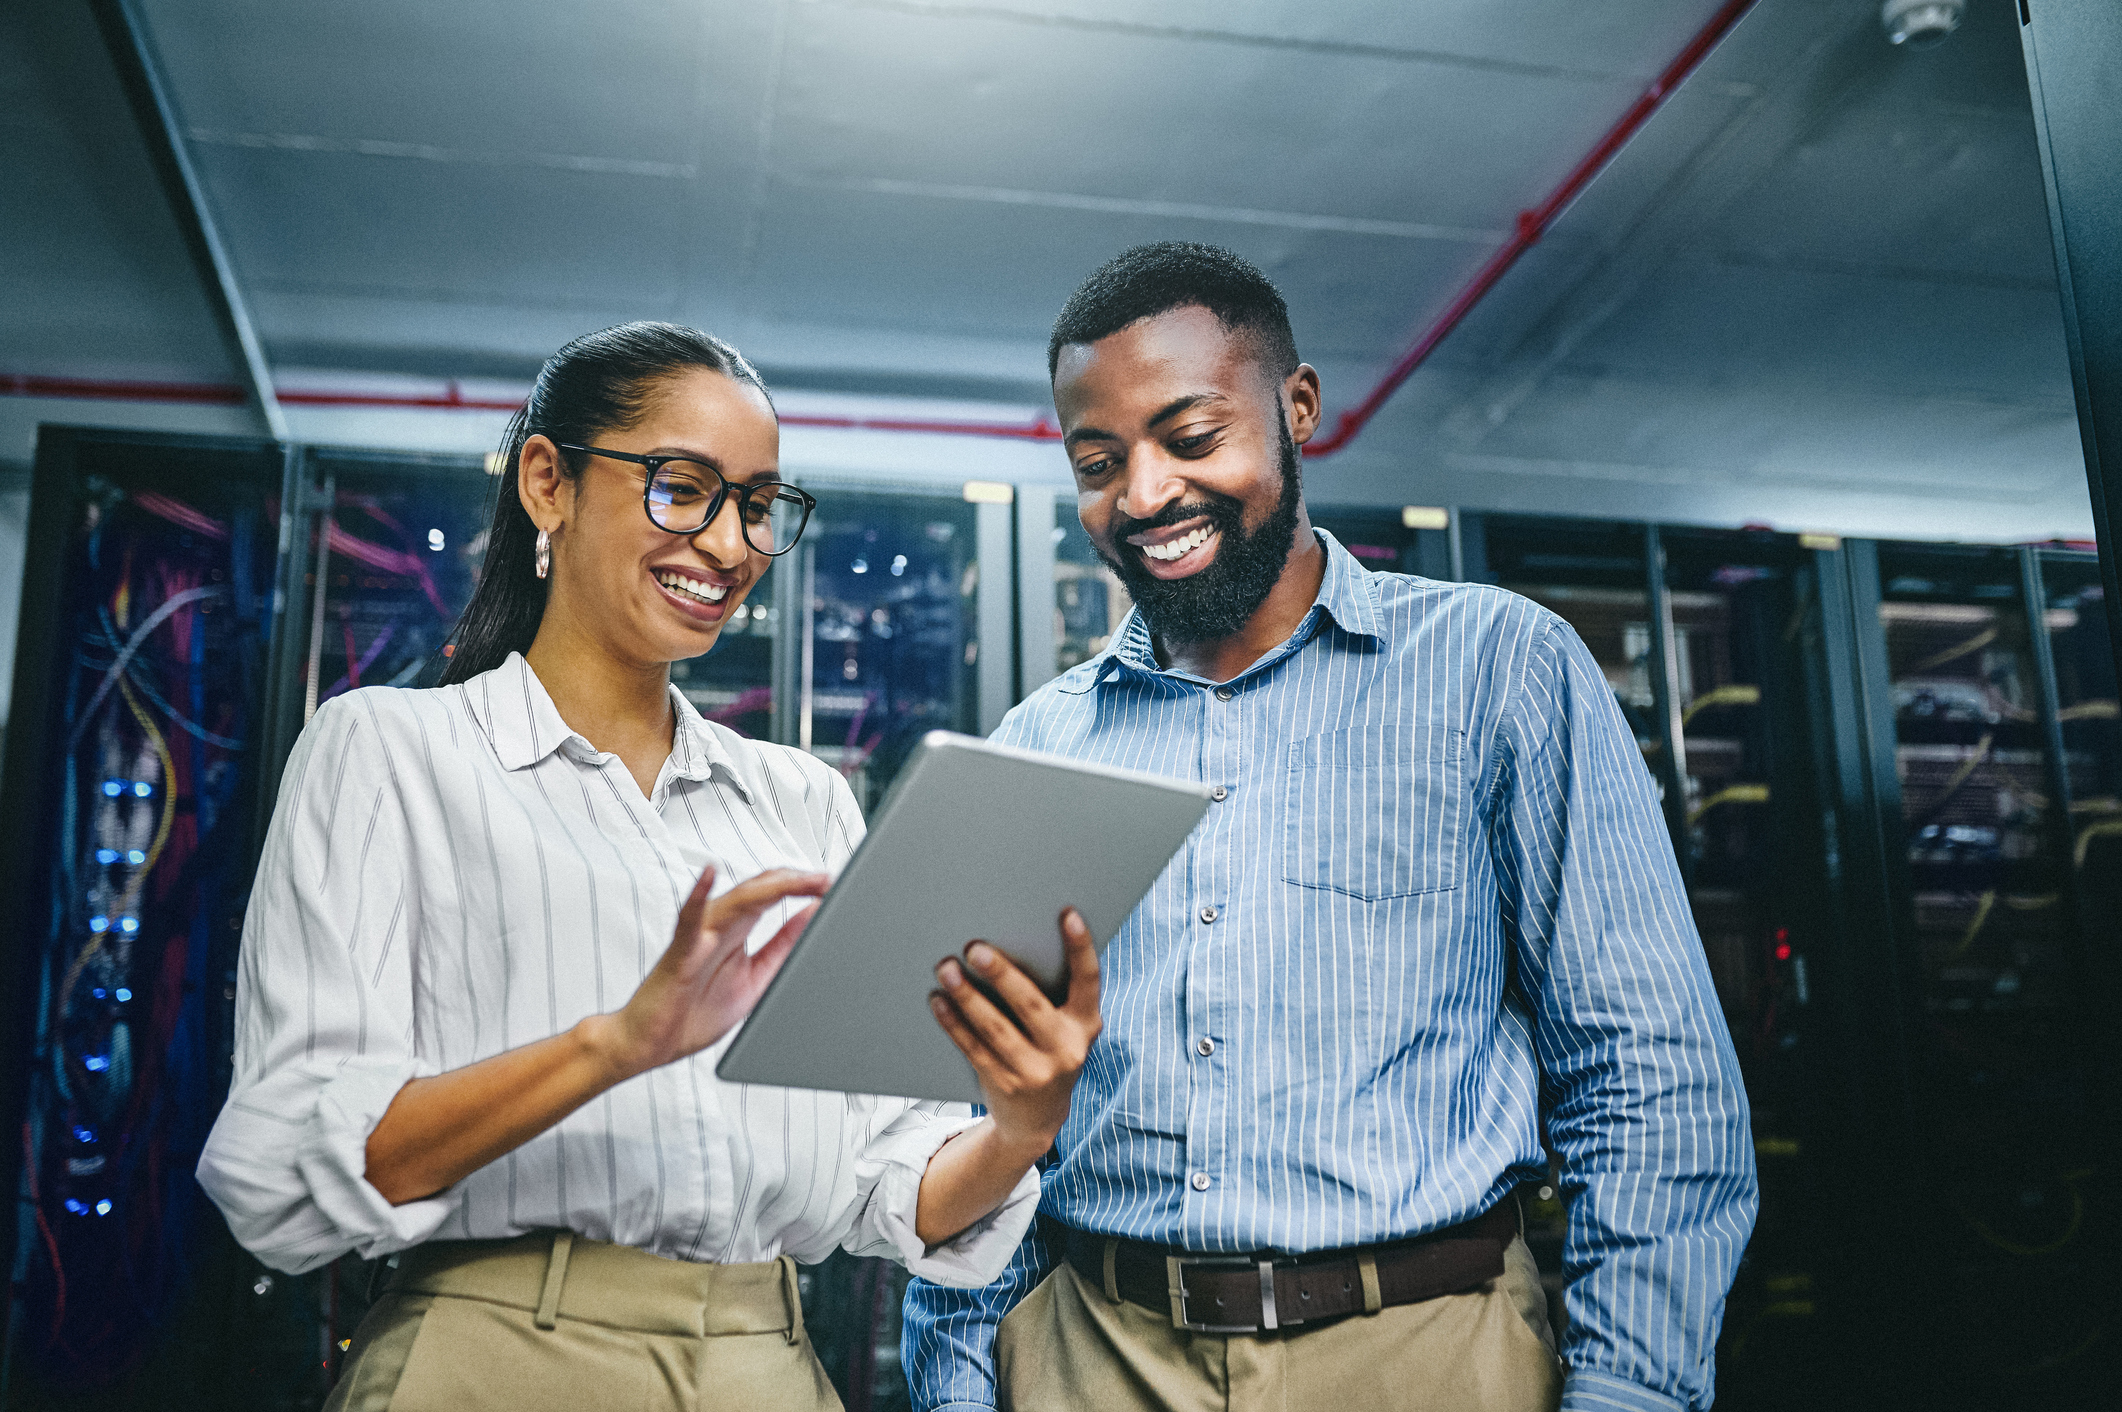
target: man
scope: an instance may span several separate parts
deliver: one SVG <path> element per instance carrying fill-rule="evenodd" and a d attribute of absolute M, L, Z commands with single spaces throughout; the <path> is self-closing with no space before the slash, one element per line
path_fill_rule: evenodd
<path fill-rule="evenodd" d="M 1214 247 L 1170 243 L 1129 250 L 1092 275 L 1063 310 L 1049 343 L 1054 392 L 1086 531 L 1137 604 L 1106 652 L 1059 677 L 1008 716 L 997 740 L 1216 785 L 1210 813 L 1106 951 L 1104 1020 L 1046 1177 L 1041 1221 L 1001 1281 L 983 1290 L 909 1289 L 904 1354 L 919 1407 L 1134 1409 L 1667 1409 L 1708 1405 L 1720 1307 L 1753 1218 L 1755 1187 L 1745 1098 L 1646 769 L 1601 672 L 1566 623 L 1500 589 L 1367 572 L 1306 518 L 1297 452 L 1321 421 L 1319 377 L 1297 358 L 1282 298 L 1253 266 Z M 1571 1205 L 1567 1336 L 1558 1360 L 1512 1189 L 1546 1170 L 1543 1138 L 1561 1158 Z"/>

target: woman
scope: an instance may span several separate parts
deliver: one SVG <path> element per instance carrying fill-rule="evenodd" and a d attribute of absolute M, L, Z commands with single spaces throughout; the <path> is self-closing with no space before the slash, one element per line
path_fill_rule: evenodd
<path fill-rule="evenodd" d="M 928 1279 L 974 1285 L 998 1275 L 1028 1226 L 1039 1190 L 1032 1164 L 1052 1144 L 1097 1021 L 1097 965 L 1080 917 L 1064 918 L 1071 988 L 1060 1007 L 988 947 L 969 946 L 965 960 L 1012 1006 L 1020 1025 L 982 998 L 953 958 L 938 966 L 937 1017 L 975 1066 L 991 1111 L 984 1119 L 908 1101 L 725 1085 L 713 1073 L 720 1043 L 754 1003 L 863 829 L 846 782 L 811 756 L 708 725 L 668 683 L 669 662 L 699 656 L 804 525 L 810 497 L 777 479 L 778 423 L 759 377 L 728 344 L 674 325 L 632 324 L 577 340 L 548 362 L 503 448 L 516 493 L 499 496 L 482 577 L 437 690 L 360 690 L 322 706 L 290 759 L 245 925 L 234 1082 L 198 1171 L 240 1241 L 273 1267 L 300 1273 L 349 1251 L 395 1258 L 390 1284 L 356 1336 L 331 1408 L 838 1407 L 803 1333 L 791 1257 L 815 1262 L 836 1247 L 896 1257 Z"/>

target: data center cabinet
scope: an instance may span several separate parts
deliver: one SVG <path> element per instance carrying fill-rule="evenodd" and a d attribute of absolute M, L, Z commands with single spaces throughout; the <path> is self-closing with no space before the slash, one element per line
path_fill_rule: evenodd
<path fill-rule="evenodd" d="M 477 461 L 313 453 L 261 443 L 45 427 L 39 439 L 0 824 L 5 833 L 7 1101 L 20 1138 L 8 1146 L 17 1198 L 5 1356 L 6 1406 L 315 1406 L 358 1308 L 350 1270 L 292 1279 L 269 1272 L 235 1247 L 192 1174 L 228 1082 L 236 952 L 254 861 L 287 751 L 317 703 L 360 685 L 426 681 L 476 577 L 487 481 Z"/>
<path fill-rule="evenodd" d="M 449 632 L 478 580 L 494 496 L 513 489 L 480 459 L 45 427 L 40 437 L 0 827 L 7 831 L 6 1080 L 18 1201 L 1 1406 L 313 1408 L 323 1403 L 376 1271 L 356 1258 L 298 1279 L 269 1271 L 235 1246 L 191 1175 L 228 1083 L 236 951 L 250 879 L 286 757 L 319 704 L 358 687 L 431 685 L 447 662 Z M 674 665 L 673 678 L 702 714 L 740 732 L 807 748 L 839 767 L 870 806 L 925 729 L 979 729 L 979 509 L 955 493 L 819 487 L 821 510 L 799 551 L 778 561 L 708 656 Z M 814 1340 L 852 1408 L 903 1405 L 895 1326 L 899 1281 L 880 1263 L 840 1257 L 804 1277 Z"/>
<path fill-rule="evenodd" d="M 2115 1130 L 2112 878 L 2122 758 L 2115 680 L 2096 563 L 2087 555 L 2055 551 L 1884 543 L 1876 547 L 1881 652 L 1892 788 L 1881 789 L 1901 971 L 1911 1129 L 1909 1193 L 1931 1318 L 1926 1333 L 1949 1405 L 2031 1408 L 2084 1397 L 2115 1348 Z"/>

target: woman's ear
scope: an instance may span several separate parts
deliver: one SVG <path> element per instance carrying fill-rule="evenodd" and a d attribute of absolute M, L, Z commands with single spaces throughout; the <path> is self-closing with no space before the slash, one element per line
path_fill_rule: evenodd
<path fill-rule="evenodd" d="M 519 460 L 517 471 L 518 495 L 524 509 L 536 528 L 549 532 L 558 530 L 563 522 L 562 487 L 567 481 L 558 448 L 550 438 L 538 433 L 526 439 Z"/>

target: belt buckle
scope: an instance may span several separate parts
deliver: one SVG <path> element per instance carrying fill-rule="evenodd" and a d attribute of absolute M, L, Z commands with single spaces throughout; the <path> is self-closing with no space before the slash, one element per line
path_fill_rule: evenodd
<path fill-rule="evenodd" d="M 1171 1321 L 1174 1328 L 1191 1332 L 1215 1334 L 1248 1334 L 1279 1328 L 1274 1291 L 1274 1263 L 1270 1260 L 1256 1260 L 1242 1256 L 1166 1256 Z M 1185 1273 L 1188 1268 L 1240 1270 L 1256 1269 L 1260 1278 L 1261 1320 L 1256 1324 L 1213 1324 L 1195 1321 L 1189 1317 Z"/>

